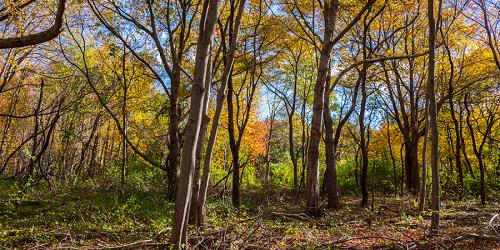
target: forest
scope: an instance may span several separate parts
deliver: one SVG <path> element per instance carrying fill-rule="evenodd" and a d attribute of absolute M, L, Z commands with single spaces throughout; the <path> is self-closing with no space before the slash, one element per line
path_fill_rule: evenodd
<path fill-rule="evenodd" d="M 56 0 L 0 0 L 0 249 L 500 249 L 500 2 L 496 0 Z"/>

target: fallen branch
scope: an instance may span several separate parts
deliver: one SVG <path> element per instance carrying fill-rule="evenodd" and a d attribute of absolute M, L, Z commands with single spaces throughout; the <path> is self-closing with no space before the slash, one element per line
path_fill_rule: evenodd
<path fill-rule="evenodd" d="M 455 241 L 465 239 L 471 238 L 484 240 L 495 241 L 500 241 L 500 237 L 491 235 L 487 235 L 483 234 L 484 235 L 474 234 L 467 234 L 456 238 Z"/>
<path fill-rule="evenodd" d="M 496 235 L 500 236 L 500 235 L 497 231 L 493 222 L 494 222 L 496 218 L 499 218 L 499 214 L 494 214 L 494 215 L 490 220 L 488 224 L 488 227 L 490 227 Z"/>
<path fill-rule="evenodd" d="M 259 213 L 259 214 L 253 217 L 241 220 L 238 221 L 232 224 L 221 230 L 216 231 L 201 235 L 192 235 L 188 236 L 188 241 L 194 246 L 198 246 L 203 242 L 211 242 L 218 239 L 223 239 L 220 244 L 224 244 L 224 240 L 226 235 L 228 231 L 230 231 L 239 225 L 246 222 L 258 220 L 260 218 L 265 214 L 263 213 Z"/>
<path fill-rule="evenodd" d="M 103 249 L 141 249 L 149 247 L 166 247 L 170 245 L 169 243 L 156 243 L 151 240 L 141 240 L 139 241 L 138 241 L 127 244 L 115 246 L 107 246 L 96 248 L 91 248 L 94 249 L 98 250 Z"/>
<path fill-rule="evenodd" d="M 269 212 L 269 215 L 276 216 L 287 217 L 298 220 L 312 220 L 312 218 L 307 215 L 303 213 L 295 214 L 284 213 L 278 212 Z"/>
<path fill-rule="evenodd" d="M 408 246 L 402 243 L 396 239 L 390 237 L 382 236 L 362 236 L 360 237 L 351 237 L 344 239 L 343 239 L 330 243 L 323 244 L 322 246 L 336 247 L 340 244 L 355 240 L 377 239 L 381 239 L 393 241 L 396 244 L 400 246 L 405 249 L 409 248 L 408 247 Z"/>
<path fill-rule="evenodd" d="M 483 240 L 492 241 L 500 241 L 500 237 L 489 235 L 470 234 L 466 234 L 453 239 L 453 244 L 449 247 L 446 249 L 453 249 L 454 247 L 459 241 L 469 239 Z"/>
<path fill-rule="evenodd" d="M 382 210 L 386 210 L 394 213 L 398 213 L 398 212 L 391 208 L 385 205 L 380 205 L 378 211 L 379 214 Z"/>

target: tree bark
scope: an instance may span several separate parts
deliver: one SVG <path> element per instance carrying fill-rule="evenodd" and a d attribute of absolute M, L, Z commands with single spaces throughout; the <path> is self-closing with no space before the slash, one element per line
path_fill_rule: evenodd
<path fill-rule="evenodd" d="M 393 166 L 394 190 L 394 194 L 397 195 L 397 187 L 398 185 L 397 180 L 397 176 L 396 163 L 392 147 L 391 133 L 390 128 L 389 117 L 387 114 L 386 118 L 387 130 L 387 139 L 391 161 Z"/>
<path fill-rule="evenodd" d="M 167 169 L 166 173 L 167 177 L 167 200 L 173 201 L 175 197 L 177 182 L 178 182 L 179 166 L 180 149 L 179 130 L 179 119 L 180 113 L 178 105 L 178 101 L 180 78 L 180 73 L 181 72 L 177 73 L 178 77 L 173 77 L 172 81 L 171 94 L 169 97 L 169 108 L 168 112 L 169 120 L 169 129 L 168 127 L 169 142 L 168 144 L 169 152 L 167 156 Z"/>
<path fill-rule="evenodd" d="M 206 87 L 204 95 L 203 105 L 202 109 L 203 109 L 202 121 L 198 138 L 197 146 L 196 151 L 196 157 L 193 188 L 191 200 L 190 219 L 190 224 L 197 224 L 199 220 L 198 217 L 199 213 L 198 212 L 199 206 L 198 204 L 200 191 L 201 179 L 200 181 L 201 169 L 201 164 L 203 152 L 203 147 L 207 130 L 209 120 L 208 113 L 209 99 L 210 89 L 212 81 L 212 66 L 211 57 L 209 57 L 207 66 L 205 83 Z"/>
<path fill-rule="evenodd" d="M 126 61 L 125 46 L 124 47 L 122 62 L 123 92 L 122 103 L 122 122 L 123 126 L 122 145 L 122 158 L 121 175 L 120 190 L 122 196 L 125 196 L 125 178 L 126 174 L 127 154 L 127 145 L 126 141 L 127 131 L 127 95 L 128 89 L 126 77 L 125 72 L 125 66 Z"/>
<path fill-rule="evenodd" d="M 332 40 L 336 17 L 339 5 L 338 0 L 335 0 L 331 2 L 325 2 L 324 10 L 325 28 L 319 63 L 317 79 L 314 88 L 313 111 L 311 122 L 311 131 L 307 163 L 307 178 L 306 182 L 307 196 L 307 212 L 313 216 L 318 217 L 321 215 L 320 205 L 319 180 L 319 148 L 321 136 L 322 120 L 324 105 L 324 96 L 333 43 Z"/>
<path fill-rule="evenodd" d="M 360 180 L 362 196 L 361 205 L 364 207 L 368 205 L 368 194 L 367 185 L 368 163 L 369 165 L 368 153 L 367 130 L 364 119 L 365 117 L 367 96 L 366 85 L 366 68 L 364 68 L 362 73 L 361 98 L 361 103 L 359 119 L 360 133 L 360 139 L 361 161 L 361 176 Z"/>
<path fill-rule="evenodd" d="M 244 10 L 245 0 L 241 0 L 236 17 L 234 21 L 234 27 L 230 27 L 229 32 L 229 52 L 225 60 L 224 70 L 221 82 L 221 84 L 217 93 L 216 102 L 216 108 L 212 122 L 210 134 L 208 141 L 203 164 L 203 173 L 197 211 L 198 209 L 198 226 L 204 226 L 205 222 L 205 215 L 206 211 L 205 206 L 208 189 L 210 174 L 212 154 L 214 148 L 218 130 L 220 117 L 226 96 L 226 92 L 228 81 L 231 76 L 235 55 L 240 24 L 241 24 L 242 15 Z M 234 15 L 233 11 L 230 15 Z"/>
<path fill-rule="evenodd" d="M 198 43 L 196 51 L 195 66 L 193 77 L 193 84 L 191 96 L 191 102 L 189 115 L 184 136 L 184 144 L 181 157 L 181 174 L 177 189 L 171 241 L 178 249 L 182 243 L 187 243 L 187 230 L 190 205 L 190 201 L 192 193 L 192 184 L 196 158 L 196 148 L 202 120 L 202 112 L 204 97 L 207 85 L 206 78 L 210 50 L 210 46 L 213 37 L 215 25 L 217 19 L 219 0 L 205 0 L 203 3 L 203 10 L 200 22 L 200 27 Z"/>
<path fill-rule="evenodd" d="M 66 0 L 59 0 L 58 2 L 56 14 L 54 23 L 51 27 L 46 30 L 33 34 L 26 35 L 12 38 L 0 39 L 0 49 L 13 48 L 23 47 L 28 46 L 35 45 L 47 42 L 57 37 L 61 33 L 63 25 L 64 14 L 66 5 Z"/>
<path fill-rule="evenodd" d="M 266 165 L 264 180 L 266 186 L 269 186 L 270 182 L 271 163 L 270 156 L 271 141 L 273 136 L 274 130 L 274 123 L 276 114 L 276 110 L 274 110 L 270 107 L 269 125 L 269 129 L 267 137 L 266 153 L 265 157 Z"/>
<path fill-rule="evenodd" d="M 362 16 L 375 2 L 374 0 L 369 0 L 357 14 L 349 23 L 349 24 L 334 37 L 333 36 L 339 5 L 339 0 L 325 1 L 323 8 L 324 24 L 324 32 L 316 82 L 314 88 L 313 109 L 311 121 L 311 130 L 308 153 L 307 164 L 307 179 L 306 183 L 307 195 L 307 213 L 317 217 L 321 215 L 320 205 L 319 180 L 319 147 L 321 136 L 322 121 L 324 109 L 325 89 L 329 73 L 331 54 L 334 45 L 360 20 Z"/>
<path fill-rule="evenodd" d="M 28 182 L 30 178 L 33 178 L 33 172 L 39 159 L 36 158 L 37 153 L 36 152 L 39 145 L 38 136 L 40 124 L 40 120 L 39 113 L 40 113 L 43 100 L 44 90 L 45 83 L 43 77 L 41 80 L 39 95 L 37 102 L 36 108 L 35 109 L 33 135 L 33 143 L 31 149 L 30 155 L 30 159 L 27 170 L 27 173 L 24 179 L 24 185 Z"/>
<path fill-rule="evenodd" d="M 407 187 L 408 191 L 412 194 L 418 194 L 420 184 L 418 168 L 418 141 L 408 140 L 405 143 L 405 156 L 404 154 L 405 164 L 404 163 L 405 170 Z"/>
<path fill-rule="evenodd" d="M 325 111 L 323 112 L 325 131 L 325 145 L 326 169 L 324 180 L 326 188 L 328 198 L 327 209 L 336 209 L 340 207 L 340 202 L 338 194 L 337 172 L 336 169 L 336 146 L 334 140 L 333 120 L 330 113 L 329 106 L 329 94 L 326 94 L 325 101 Z"/>
<path fill-rule="evenodd" d="M 350 108 L 340 120 L 334 132 L 333 129 L 333 119 L 328 107 L 330 95 L 333 88 L 328 84 L 326 93 L 325 94 L 325 110 L 324 114 L 325 126 L 325 147 L 326 167 L 324 179 L 325 187 L 328 197 L 328 201 L 327 208 L 335 209 L 340 207 L 339 195 L 336 166 L 337 158 L 337 149 L 343 127 L 347 122 L 351 115 L 355 111 L 358 96 L 358 92 L 361 81 L 361 78 L 358 78 L 353 91 L 353 95 Z M 356 183 L 357 181 L 357 173 L 356 175 Z"/>
<path fill-rule="evenodd" d="M 425 208 L 425 201 L 427 190 L 426 191 L 427 170 L 427 153 L 428 147 L 427 149 L 428 143 L 428 129 L 429 125 L 428 122 L 427 122 L 422 151 L 422 175 L 421 180 L 422 182 L 420 187 L 419 202 L 419 212 L 423 212 Z M 426 106 L 426 111 L 427 109 L 427 104 Z"/>
<path fill-rule="evenodd" d="M 429 117 L 431 133 L 431 157 L 432 179 L 432 184 L 431 207 L 432 211 L 431 220 L 431 235 L 439 235 L 440 199 L 440 182 L 438 165 L 439 155 L 439 144 L 438 124 L 435 91 L 435 51 L 436 29 L 436 23 L 434 17 L 434 0 L 428 0 L 428 15 L 429 33 L 428 44 L 429 48 L 428 79 L 426 92 L 429 105 Z M 442 7 L 440 3 L 438 7 Z"/>

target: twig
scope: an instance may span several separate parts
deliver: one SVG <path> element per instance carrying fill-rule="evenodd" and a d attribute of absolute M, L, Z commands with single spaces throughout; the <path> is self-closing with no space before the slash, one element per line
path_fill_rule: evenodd
<path fill-rule="evenodd" d="M 462 236 L 461 236 L 455 239 L 455 241 L 463 239 L 472 238 L 484 240 L 495 241 L 500 241 L 500 237 L 491 235 L 487 235 L 483 234 L 484 235 L 474 234 L 467 234 Z"/>
<path fill-rule="evenodd" d="M 322 246 L 330 246 L 335 247 L 335 245 L 339 245 L 339 244 L 348 242 L 349 241 L 356 240 L 375 239 L 382 239 L 389 240 L 394 242 L 405 249 L 407 248 L 407 246 L 399 241 L 393 238 L 384 236 L 362 236 L 360 237 L 352 237 L 344 239 L 343 239 L 330 243 L 323 244 Z"/>
<path fill-rule="evenodd" d="M 94 249 L 98 250 L 103 249 L 135 249 L 149 247 L 165 247 L 171 245 L 168 243 L 156 243 L 151 240 L 140 240 L 142 241 L 138 241 L 127 244 L 116 246 L 108 246 L 97 248 L 91 248 Z"/>
<path fill-rule="evenodd" d="M 490 220 L 488 224 L 489 227 L 494 231 L 496 235 L 500 236 L 500 235 L 497 231 L 495 227 L 495 225 L 493 225 L 493 223 L 495 220 L 495 219 L 499 217 L 499 214 L 495 214 Z"/>
<path fill-rule="evenodd" d="M 246 236 L 241 245 L 241 249 L 244 249 L 246 243 L 251 236 L 259 229 L 260 229 L 261 225 L 259 223 L 258 226 L 253 229 L 252 232 L 249 232 L 251 233 Z"/>
<path fill-rule="evenodd" d="M 389 207 L 385 205 L 379 205 L 378 213 L 379 211 L 379 213 L 383 210 L 387 210 L 394 213 L 398 213 L 398 212 Z"/>
<path fill-rule="evenodd" d="M 303 213 L 296 214 L 292 214 L 277 212 L 270 212 L 267 214 L 277 216 L 287 217 L 298 220 L 312 220 L 312 218 L 307 215 Z"/>
<path fill-rule="evenodd" d="M 477 239 L 491 241 L 500 241 L 500 237 L 489 235 L 470 234 L 466 234 L 458 237 L 453 240 L 453 244 L 449 247 L 446 249 L 453 249 L 454 247 L 459 241 L 469 239 Z"/>

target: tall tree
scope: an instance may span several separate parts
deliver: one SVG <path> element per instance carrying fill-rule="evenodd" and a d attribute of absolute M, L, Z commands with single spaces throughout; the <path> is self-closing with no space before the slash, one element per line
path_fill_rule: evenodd
<path fill-rule="evenodd" d="M 339 4 L 338 0 L 327 1 L 323 3 L 322 8 L 324 23 L 324 30 L 321 47 L 317 77 L 314 89 L 313 111 L 311 121 L 311 133 L 308 152 L 307 165 L 307 180 L 306 184 L 307 194 L 307 212 L 314 216 L 320 216 L 321 212 L 320 207 L 319 182 L 319 147 L 321 136 L 321 131 L 323 120 L 325 87 L 329 73 L 331 54 L 334 45 L 360 20 L 362 16 L 375 2 L 375 0 L 369 0 L 360 10 L 348 24 L 345 28 L 334 37 L 335 25 L 339 8 Z"/>
<path fill-rule="evenodd" d="M 192 31 L 201 1 L 197 2 L 181 0 L 175 1 L 153 1 L 149 0 L 137 1 L 125 1 L 107 0 L 103 1 L 87 0 L 93 13 L 103 26 L 129 49 L 134 56 L 148 68 L 168 96 L 168 100 L 163 111 L 167 112 L 169 120 L 168 125 L 168 153 L 166 161 L 167 189 L 167 199 L 174 201 L 175 195 L 175 189 L 178 181 L 182 131 L 181 127 L 182 117 L 182 100 L 187 100 L 181 94 L 184 89 L 184 79 L 194 78 L 185 70 L 186 54 L 190 52 L 190 40 L 192 40 Z M 149 50 L 150 43 L 159 60 L 158 62 L 140 52 L 145 49 Z M 130 31 L 149 42 L 145 44 L 139 42 L 135 39 L 127 39 Z M 136 9 L 129 9 L 127 5 L 136 5 Z M 167 42 L 161 42 L 165 38 Z"/>
<path fill-rule="evenodd" d="M 497 115 L 494 110 L 496 106 L 500 103 L 500 98 L 494 97 L 485 97 L 487 105 L 478 105 L 482 118 L 485 124 L 484 132 L 481 132 L 481 127 L 477 125 L 475 128 L 473 124 L 475 122 L 472 120 L 476 120 L 476 124 L 478 123 L 476 119 L 473 118 L 473 112 L 472 107 L 473 101 L 469 95 L 470 94 L 466 94 L 464 98 L 464 104 L 466 111 L 466 122 L 469 132 L 471 139 L 472 148 L 477 160 L 480 174 L 480 199 L 481 205 L 486 205 L 486 195 L 485 184 L 486 166 L 484 159 L 483 150 L 487 139 L 492 132 L 493 127 L 495 123 L 498 119 Z M 477 130 L 482 136 L 481 138 L 476 132 Z M 480 94 L 476 95 L 480 97 Z"/>
<path fill-rule="evenodd" d="M 279 88 L 276 83 L 269 83 L 265 85 L 269 91 L 277 97 L 280 98 L 283 103 L 287 117 L 288 129 L 288 150 L 292 164 L 293 172 L 293 186 L 296 191 L 299 187 L 299 176 L 298 155 L 294 138 L 294 130 L 295 132 L 294 120 L 298 107 L 299 83 L 301 60 L 303 59 L 305 50 L 303 44 L 299 41 L 293 40 L 293 43 L 300 44 L 297 46 L 292 45 L 294 44 L 286 45 L 286 53 L 284 53 L 284 59 L 291 68 L 291 74 L 292 82 L 291 86 L 286 86 L 282 89 Z M 289 88 L 291 88 L 291 94 L 289 94 Z M 278 72 L 280 75 L 282 72 Z"/>
<path fill-rule="evenodd" d="M 205 206 L 208 189 L 213 153 L 219 127 L 219 121 L 221 116 L 222 110 L 227 93 L 227 87 L 229 79 L 232 77 L 234 60 L 235 58 L 239 31 L 245 4 L 245 0 L 240 0 L 235 16 L 236 3 L 231 3 L 231 10 L 228 22 L 228 32 L 229 48 L 226 48 L 225 34 L 221 26 L 221 45 L 223 49 L 223 55 L 224 67 L 219 88 L 217 92 L 215 112 L 212 121 L 210 135 L 207 144 L 203 165 L 203 172 L 198 200 L 197 216 L 198 220 L 198 226 L 203 226 L 205 223 L 205 216 L 206 210 Z"/>
<path fill-rule="evenodd" d="M 171 242 L 179 248 L 181 244 L 186 243 L 187 237 L 187 229 L 189 217 L 190 202 L 192 194 L 192 188 L 193 178 L 196 160 L 196 155 L 198 138 L 203 117 L 203 104 L 208 82 L 206 82 L 209 67 L 210 50 L 218 14 L 219 0 L 205 0 L 203 3 L 203 8 L 200 20 L 198 42 L 196 52 L 195 65 L 192 88 L 189 116 L 184 137 L 184 145 L 181 160 L 181 174 L 177 189 Z"/>
<path fill-rule="evenodd" d="M 435 82 L 435 60 L 436 38 L 436 23 L 434 15 L 434 0 L 428 0 L 427 12 L 429 29 L 428 43 L 429 48 L 428 67 L 428 78 L 426 91 L 427 101 L 429 105 L 429 119 L 431 134 L 431 158 L 432 180 L 431 207 L 432 211 L 431 220 L 431 234 L 436 236 L 439 232 L 440 202 L 440 184 L 438 160 L 439 160 L 439 144 L 438 124 Z M 441 0 L 439 0 L 439 8 L 441 8 Z"/>

